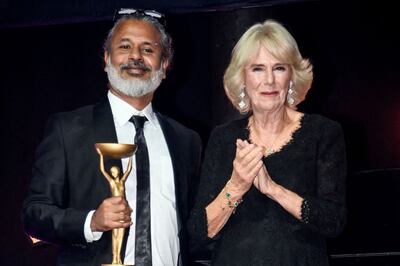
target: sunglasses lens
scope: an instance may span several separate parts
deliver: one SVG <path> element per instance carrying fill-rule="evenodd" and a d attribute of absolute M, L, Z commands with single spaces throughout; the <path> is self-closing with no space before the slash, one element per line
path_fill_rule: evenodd
<path fill-rule="evenodd" d="M 143 11 L 144 14 L 155 18 L 160 18 L 164 16 L 160 13 L 156 11 L 152 10 L 147 10 Z"/>
<path fill-rule="evenodd" d="M 118 11 L 119 16 L 120 15 L 127 15 L 136 13 L 138 11 L 135 9 L 124 8 Z"/>
<path fill-rule="evenodd" d="M 156 19 L 164 26 L 166 26 L 166 23 L 165 18 L 163 14 L 157 11 L 153 10 L 145 10 L 126 8 L 122 8 L 116 12 L 113 21 L 114 19 L 114 21 L 118 19 L 122 16 L 127 15 L 131 15 L 135 14 L 152 17 Z"/>

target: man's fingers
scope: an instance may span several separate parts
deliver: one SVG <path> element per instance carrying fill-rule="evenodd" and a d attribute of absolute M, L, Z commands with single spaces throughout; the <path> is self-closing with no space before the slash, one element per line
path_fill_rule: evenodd
<path fill-rule="evenodd" d="M 107 227 L 108 229 L 106 231 L 119 228 L 127 228 L 132 225 L 132 222 L 115 221 L 114 221 L 107 223 Z"/>
<path fill-rule="evenodd" d="M 103 201 L 103 204 L 108 205 L 119 205 L 123 204 L 129 206 L 127 201 L 124 197 L 120 196 L 114 196 L 109 198 L 108 198 Z"/>
<path fill-rule="evenodd" d="M 106 210 L 112 212 L 122 212 L 131 213 L 132 211 L 127 201 L 123 197 L 117 196 L 116 197 L 112 197 L 104 200 L 102 204 L 102 207 Z"/>
<path fill-rule="evenodd" d="M 132 211 L 130 207 L 128 205 L 124 204 L 118 204 L 120 205 L 115 205 L 111 206 L 108 210 L 110 212 L 116 213 L 120 213 L 122 212 L 128 214 L 130 214 Z"/>
<path fill-rule="evenodd" d="M 96 219 L 96 223 L 99 224 L 103 231 L 112 230 L 110 229 L 126 227 L 132 224 L 131 218 L 130 216 L 123 213 L 104 213 L 103 216 L 97 216 Z"/>
<path fill-rule="evenodd" d="M 105 215 L 105 220 L 110 221 L 121 221 L 121 220 L 125 222 L 131 221 L 131 217 L 125 213 L 123 212 L 110 212 Z"/>
<path fill-rule="evenodd" d="M 130 214 L 127 214 L 123 212 L 122 212 L 118 214 L 118 219 L 119 221 L 123 221 L 126 222 L 131 221 L 131 217 Z"/>
<path fill-rule="evenodd" d="M 132 225 L 132 222 L 128 222 L 116 221 L 118 222 L 114 222 L 110 223 L 110 229 L 121 228 L 127 228 Z"/>
<path fill-rule="evenodd" d="M 112 197 L 105 199 L 99 207 L 95 212 L 92 218 L 91 228 L 95 231 L 107 231 L 116 228 L 125 228 L 130 226 L 132 222 L 131 217 L 132 210 L 125 199 L 122 197 Z"/>
<path fill-rule="evenodd" d="M 108 200 L 109 203 L 115 205 L 122 204 L 122 203 L 127 201 L 121 196 L 115 196 L 111 197 L 105 200 Z"/>

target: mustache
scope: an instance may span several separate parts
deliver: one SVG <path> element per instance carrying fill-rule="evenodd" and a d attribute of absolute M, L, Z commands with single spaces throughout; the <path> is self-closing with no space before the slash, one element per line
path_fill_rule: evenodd
<path fill-rule="evenodd" d="M 151 67 L 148 66 L 143 62 L 139 60 L 132 60 L 125 64 L 121 64 L 120 66 L 120 70 L 122 71 L 126 69 L 135 68 L 139 68 L 140 70 L 148 72 L 151 71 Z"/>

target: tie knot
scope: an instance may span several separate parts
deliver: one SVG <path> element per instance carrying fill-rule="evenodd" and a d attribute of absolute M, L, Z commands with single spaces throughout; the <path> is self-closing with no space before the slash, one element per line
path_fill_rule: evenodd
<path fill-rule="evenodd" d="M 135 127 L 136 130 L 141 129 L 143 129 L 144 124 L 147 120 L 148 119 L 144 116 L 141 116 L 133 115 L 130 119 L 129 121 L 133 123 Z"/>

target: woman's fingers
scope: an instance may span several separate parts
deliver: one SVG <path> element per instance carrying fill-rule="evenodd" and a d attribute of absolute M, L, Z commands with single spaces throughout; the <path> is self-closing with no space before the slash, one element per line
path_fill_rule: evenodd
<path fill-rule="evenodd" d="M 234 169 L 238 176 L 238 178 L 247 183 L 252 183 L 255 177 L 259 171 L 263 164 L 261 160 L 263 156 L 262 149 L 254 144 L 250 144 L 246 141 L 241 141 L 243 140 L 238 139 L 236 143 L 237 144 L 236 157 L 233 163 Z"/>
<path fill-rule="evenodd" d="M 263 157 L 262 149 L 256 145 L 252 144 L 247 144 L 246 146 L 238 150 L 235 160 L 237 160 L 243 167 L 247 167 L 250 168 L 254 167 L 257 162 Z"/>

